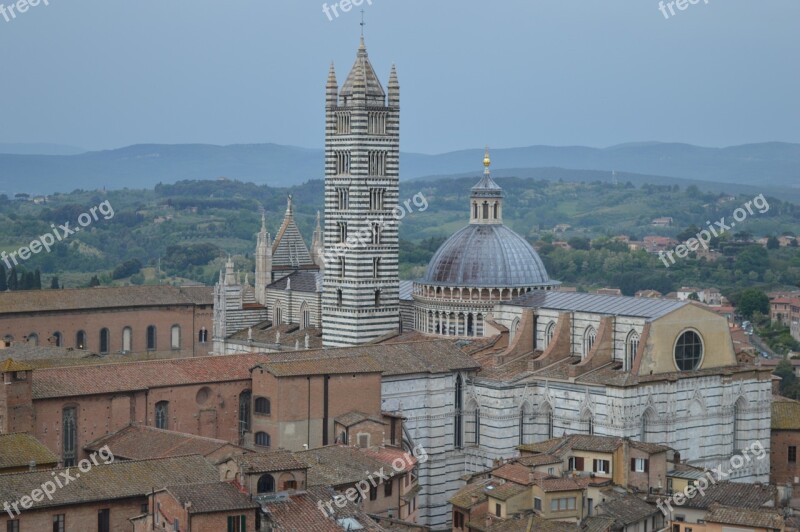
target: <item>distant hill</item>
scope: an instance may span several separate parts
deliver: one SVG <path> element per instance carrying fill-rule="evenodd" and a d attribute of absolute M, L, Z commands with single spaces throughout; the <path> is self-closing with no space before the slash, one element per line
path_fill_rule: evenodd
<path fill-rule="evenodd" d="M 323 177 L 323 151 L 275 144 L 260 144 L 224 146 L 188 144 L 184 145 L 136 145 L 120 149 L 72 154 L 0 154 L 0 193 L 28 192 L 33 193 L 66 192 L 77 189 L 114 189 L 151 187 L 158 183 L 172 183 L 182 180 L 200 180 L 224 177 L 274 186 L 290 186 Z M 709 148 L 673 143 L 634 143 L 605 148 L 536 146 L 493 150 L 494 170 L 512 169 L 553 168 L 625 172 L 722 183 L 767 185 L 778 188 L 800 187 L 800 145 L 776 142 L 721 148 Z M 435 155 L 402 153 L 401 174 L 404 180 L 428 176 L 479 173 L 482 150 L 474 149 Z"/>
<path fill-rule="evenodd" d="M 0 154 L 38 155 L 74 155 L 87 152 L 87 150 L 78 147 L 58 144 L 36 143 L 0 143 Z"/>

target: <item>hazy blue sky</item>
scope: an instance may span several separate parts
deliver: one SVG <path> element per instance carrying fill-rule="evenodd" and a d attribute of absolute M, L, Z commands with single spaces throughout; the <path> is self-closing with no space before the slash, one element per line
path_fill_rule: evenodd
<path fill-rule="evenodd" d="M 397 64 L 402 90 L 402 149 L 430 153 L 490 144 L 499 148 L 537 144 L 606 146 L 618 143 L 654 140 L 717 146 L 774 140 L 800 142 L 800 0 L 702 0 L 666 20 L 654 0 L 435 0 L 374 0 L 365 6 L 367 46 L 375 68 L 385 84 L 392 61 Z M 340 84 L 353 63 L 358 42 L 360 15 L 355 9 L 330 22 L 318 0 L 50 0 L 7 22 L 0 15 L 0 70 L 5 88 L 0 109 L 0 142 L 51 142 L 102 150 L 137 143 L 276 143 L 318 147 L 323 143 L 324 86 L 330 61 L 335 61 Z"/>

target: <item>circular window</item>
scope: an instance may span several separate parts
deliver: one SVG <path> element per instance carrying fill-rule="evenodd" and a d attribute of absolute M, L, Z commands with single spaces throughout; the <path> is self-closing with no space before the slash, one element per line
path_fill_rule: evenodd
<path fill-rule="evenodd" d="M 692 371 L 697 369 L 700 365 L 703 355 L 703 344 L 699 334 L 694 331 L 686 331 L 680 335 L 676 343 L 674 356 L 676 365 L 680 371 Z"/>
<path fill-rule="evenodd" d="M 198 405 L 204 405 L 208 400 L 211 394 L 211 389 L 208 387 L 202 387 L 197 393 L 196 397 L 196 401 Z"/>

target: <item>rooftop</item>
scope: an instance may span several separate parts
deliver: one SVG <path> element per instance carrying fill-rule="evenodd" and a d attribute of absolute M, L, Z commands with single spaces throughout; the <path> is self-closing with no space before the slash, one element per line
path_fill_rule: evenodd
<path fill-rule="evenodd" d="M 754 527 L 772 530 L 782 530 L 784 526 L 784 519 L 781 513 L 775 509 L 766 509 L 744 508 L 718 505 L 714 504 L 704 518 L 705 522 L 729 525 Z"/>
<path fill-rule="evenodd" d="M 408 465 L 402 450 L 388 447 L 376 449 L 370 449 L 341 445 L 328 446 L 294 453 L 295 458 L 309 467 L 307 483 L 310 486 L 331 486 L 335 487 L 355 483 L 367 479 L 368 475 L 382 468 L 387 475 L 393 476 L 398 474 L 391 464 L 394 459 L 402 459 L 407 471 L 416 463 L 416 459 L 412 458 L 412 466 Z"/>
<path fill-rule="evenodd" d="M 772 430 L 800 430 L 800 402 L 779 396 L 773 396 L 772 409 L 771 426 Z"/>
<path fill-rule="evenodd" d="M 131 460 L 174 457 L 194 454 L 204 456 L 208 456 L 222 449 L 229 448 L 233 451 L 238 449 L 239 453 L 244 453 L 248 451 L 223 440 L 215 439 L 155 428 L 139 424 L 131 424 L 116 432 L 102 437 L 86 445 L 85 450 L 90 451 L 95 451 L 107 445 L 113 452 L 117 459 L 126 459 Z"/>
<path fill-rule="evenodd" d="M 690 303 L 672 300 L 653 298 L 639 298 L 623 296 L 554 291 L 532 291 L 513 300 L 510 304 L 526 307 L 554 309 L 564 311 L 574 311 L 610 315 L 637 317 L 651 320 L 665 315 Z"/>
<path fill-rule="evenodd" d="M 348 523 L 358 524 L 364 532 L 380 532 L 385 530 L 375 523 L 368 515 L 352 504 L 347 504 L 341 509 L 335 504 L 331 504 L 330 510 L 323 504 L 331 502 L 336 494 L 332 489 L 325 487 L 310 488 L 305 492 L 293 494 L 283 500 L 271 501 L 265 505 L 271 522 L 276 526 L 276 530 L 296 531 L 331 532 L 344 532 Z M 320 512 L 321 507 L 334 512 L 331 517 L 326 517 Z"/>
<path fill-rule="evenodd" d="M 238 490 L 231 484 L 217 481 L 215 482 L 169 486 L 165 489 L 184 507 L 189 503 L 188 514 L 198 514 L 222 512 L 254 509 L 259 508 L 258 504 L 250 500 L 248 496 Z"/>
<path fill-rule="evenodd" d="M 33 462 L 39 466 L 46 465 L 52 466 L 57 464 L 59 460 L 48 448 L 31 435 L 20 433 L 12 433 L 10 434 L 0 434 L 0 470 L 27 467 Z"/>
<path fill-rule="evenodd" d="M 243 469 L 245 473 L 267 473 L 271 472 L 301 470 L 307 469 L 307 465 L 296 459 L 294 455 L 289 451 L 285 450 L 275 450 L 263 453 L 253 453 L 236 457 L 235 460 Z"/>
<path fill-rule="evenodd" d="M 200 455 L 160 459 L 133 461 L 122 461 L 93 467 L 87 472 L 81 472 L 79 479 L 73 469 L 75 489 L 60 489 L 55 491 L 52 501 L 46 498 L 38 502 L 34 501 L 32 508 L 37 509 L 102 501 L 102 502 L 131 497 L 144 497 L 154 489 L 164 488 L 168 485 L 217 482 L 219 474 L 216 468 Z M 0 500 L 16 501 L 21 495 L 40 488 L 42 484 L 53 479 L 51 471 L 29 472 L 0 475 Z M 67 471 L 57 469 L 53 472 Z"/>

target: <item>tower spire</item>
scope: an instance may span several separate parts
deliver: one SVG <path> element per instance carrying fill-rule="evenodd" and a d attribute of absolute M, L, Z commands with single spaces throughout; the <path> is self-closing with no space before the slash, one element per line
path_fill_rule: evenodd
<path fill-rule="evenodd" d="M 363 8 L 361 11 L 361 24 L 360 22 L 361 30 L 361 39 L 363 45 L 364 35 L 364 28 L 366 24 L 365 19 L 365 11 Z"/>

